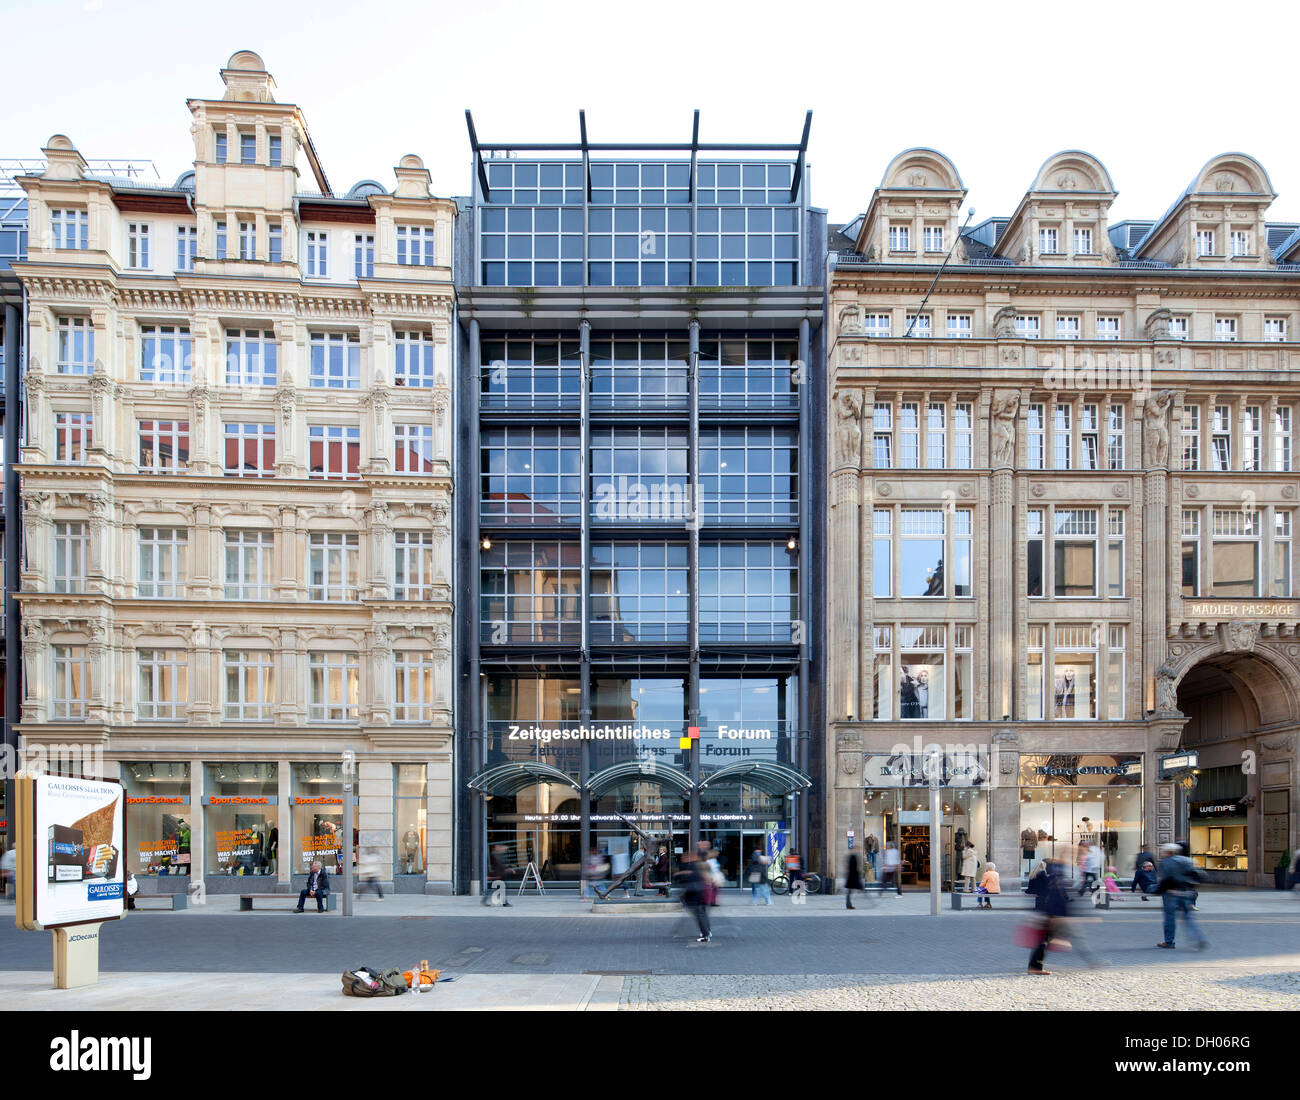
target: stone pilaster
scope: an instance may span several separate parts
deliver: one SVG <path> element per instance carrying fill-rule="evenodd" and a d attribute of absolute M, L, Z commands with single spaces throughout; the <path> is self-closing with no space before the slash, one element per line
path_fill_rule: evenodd
<path fill-rule="evenodd" d="M 1007 563 L 1007 567 L 989 569 L 989 642 L 990 664 L 989 689 L 989 719 L 995 721 L 1013 714 L 1013 687 L 1015 644 L 1014 608 L 1016 603 L 1014 588 L 1015 571 L 1008 566 L 1015 560 L 1013 504 L 1014 500 L 1014 479 L 1011 469 L 1003 467 L 992 473 L 992 494 L 989 533 L 989 562 Z"/>

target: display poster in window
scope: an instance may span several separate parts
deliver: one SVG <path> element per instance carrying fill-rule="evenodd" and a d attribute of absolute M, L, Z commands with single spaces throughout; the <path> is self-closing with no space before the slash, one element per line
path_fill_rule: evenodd
<path fill-rule="evenodd" d="M 119 919 L 124 905 L 125 860 L 121 857 L 126 845 L 123 786 L 114 781 L 81 779 L 42 774 L 34 777 L 35 913 L 36 922 L 44 928 Z"/>
<path fill-rule="evenodd" d="M 942 670 L 936 671 L 930 664 L 902 664 L 900 670 L 899 693 L 899 718 L 904 719 L 926 719 L 932 716 L 939 717 L 943 716 L 942 697 Z"/>

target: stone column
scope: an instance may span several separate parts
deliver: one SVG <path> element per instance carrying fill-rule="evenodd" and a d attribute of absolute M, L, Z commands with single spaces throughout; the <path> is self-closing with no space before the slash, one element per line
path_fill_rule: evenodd
<path fill-rule="evenodd" d="M 22 715 L 23 723 L 42 723 L 47 721 L 49 696 L 49 680 L 50 660 L 49 632 L 37 619 L 24 619 L 22 624 L 23 634 L 22 652 L 24 669 Z"/>
<path fill-rule="evenodd" d="M 1005 728 L 994 734 L 990 765 L 992 772 L 988 786 L 990 835 L 988 859 L 997 863 L 1005 889 L 1018 889 L 1018 872 L 1022 870 L 1019 846 L 1020 822 L 1019 761 L 1019 744 L 1017 734 L 1010 728 Z"/>
<path fill-rule="evenodd" d="M 860 500 L 859 482 L 861 465 L 863 398 L 859 390 L 841 390 L 835 397 L 834 410 L 836 423 L 832 456 L 830 534 L 828 550 L 828 592 L 850 595 L 859 591 L 860 548 L 857 544 Z M 831 659 L 828 664 L 827 722 L 857 719 L 862 641 L 859 632 L 859 613 L 855 599 L 831 599 L 828 620 L 827 646 Z"/>
<path fill-rule="evenodd" d="M 305 708 L 299 701 L 298 697 L 302 657 L 299 649 L 300 633 L 296 628 L 280 629 L 277 650 L 279 668 L 275 669 L 276 704 L 274 709 L 275 721 L 282 726 L 295 726 L 301 724 L 305 716 Z"/>
<path fill-rule="evenodd" d="M 117 573 L 113 570 L 112 549 L 110 538 L 112 502 L 108 496 L 100 493 L 89 493 L 87 497 L 89 512 L 88 530 L 89 540 L 87 551 L 87 591 L 110 594 L 110 578 Z"/>
<path fill-rule="evenodd" d="M 282 888 L 292 893 L 292 875 L 295 870 L 301 870 L 301 849 L 295 850 L 294 843 L 297 839 L 292 834 L 292 782 L 291 767 L 288 761 L 279 761 L 277 771 L 277 787 L 278 803 L 276 816 L 278 832 L 277 891 Z M 341 880 L 337 888 L 342 889 Z M 345 854 L 348 847 L 345 840 Z"/>
<path fill-rule="evenodd" d="M 297 583 L 299 541 L 297 527 L 297 509 L 290 505 L 282 505 L 279 509 L 280 525 L 276 540 L 276 552 L 274 556 L 278 559 L 278 598 L 282 600 L 293 600 L 298 598 Z"/>
<path fill-rule="evenodd" d="M 1165 618 L 1167 574 L 1166 539 L 1168 493 L 1169 411 L 1173 398 L 1172 390 L 1161 390 L 1147 397 L 1142 410 L 1143 432 L 1143 500 L 1142 533 L 1139 567 L 1142 579 L 1141 596 L 1141 657 L 1142 709 L 1144 713 L 1156 709 L 1154 676 L 1165 659 L 1167 626 Z"/>
<path fill-rule="evenodd" d="M 191 759 L 189 763 L 190 767 L 190 805 L 181 811 L 190 826 L 191 861 L 190 874 L 190 882 L 202 882 L 206 868 L 205 853 L 205 834 L 206 816 L 202 802 L 204 791 L 204 762 L 200 759 Z"/>
<path fill-rule="evenodd" d="M 376 624 L 369 638 L 370 684 L 368 704 L 368 721 L 374 725 L 389 725 L 391 718 L 390 686 L 393 680 L 393 649 L 386 625 Z"/>
<path fill-rule="evenodd" d="M 50 553 L 53 519 L 54 494 L 46 492 L 30 492 L 23 495 L 23 519 L 22 530 L 25 552 L 22 570 L 22 590 L 26 592 L 34 591 L 41 592 L 48 591 L 50 586 Z"/>
<path fill-rule="evenodd" d="M 428 763 L 427 782 L 427 880 L 426 893 L 450 894 L 452 890 L 452 820 L 454 799 L 452 762 L 450 751 L 432 758 Z M 450 742 L 450 730 L 447 735 Z"/>
<path fill-rule="evenodd" d="M 1015 572 L 1010 563 L 1016 560 L 1014 540 L 1014 467 L 1016 460 L 1016 421 L 1020 405 L 1020 393 L 1014 389 L 994 392 L 991 409 L 992 439 L 991 451 L 992 483 L 988 560 L 995 565 L 989 572 L 989 718 L 995 722 L 1013 713 Z"/>
<path fill-rule="evenodd" d="M 220 714 L 220 707 L 222 683 L 219 665 L 220 655 L 220 646 L 214 644 L 207 628 L 201 620 L 193 624 L 189 649 L 189 661 L 192 674 L 189 681 L 190 699 L 188 709 L 189 719 L 192 724 L 206 725 L 216 721 Z"/>
<path fill-rule="evenodd" d="M 213 533 L 211 504 L 199 503 L 194 506 L 194 542 L 190 548 L 191 592 L 195 599 L 211 599 L 213 582 L 212 569 L 212 543 Z"/>

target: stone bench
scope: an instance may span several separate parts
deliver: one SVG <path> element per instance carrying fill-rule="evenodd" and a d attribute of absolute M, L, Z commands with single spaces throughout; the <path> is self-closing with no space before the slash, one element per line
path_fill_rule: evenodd
<path fill-rule="evenodd" d="M 143 894 L 137 893 L 133 898 L 135 910 L 153 909 L 174 911 L 188 908 L 188 896 L 183 893 L 171 893 Z"/>
<path fill-rule="evenodd" d="M 953 910 L 972 909 L 978 908 L 980 899 L 987 898 L 995 909 L 1035 908 L 1036 896 L 1015 892 L 988 894 L 984 895 L 962 891 L 951 891 L 950 896 L 950 905 Z"/>
<path fill-rule="evenodd" d="M 298 905 L 298 893 L 259 893 L 255 894 L 240 894 L 239 899 L 239 911 L 252 911 L 254 907 L 254 901 L 258 902 L 260 908 L 283 908 L 283 906 L 267 906 L 268 902 L 287 902 L 290 910 L 296 909 Z M 330 911 L 335 911 L 337 894 L 332 890 L 325 894 L 325 910 Z M 304 908 L 316 909 L 315 899 L 308 897 L 304 903 Z"/>

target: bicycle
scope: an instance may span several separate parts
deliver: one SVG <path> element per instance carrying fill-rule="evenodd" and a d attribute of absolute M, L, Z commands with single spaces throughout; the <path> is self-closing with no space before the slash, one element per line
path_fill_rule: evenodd
<path fill-rule="evenodd" d="M 781 873 L 771 877 L 769 881 L 772 892 L 778 895 L 784 895 L 789 892 L 790 884 L 787 874 Z M 815 873 L 807 873 L 801 877 L 805 885 L 805 894 L 820 894 L 822 889 L 822 881 L 821 876 Z"/>

